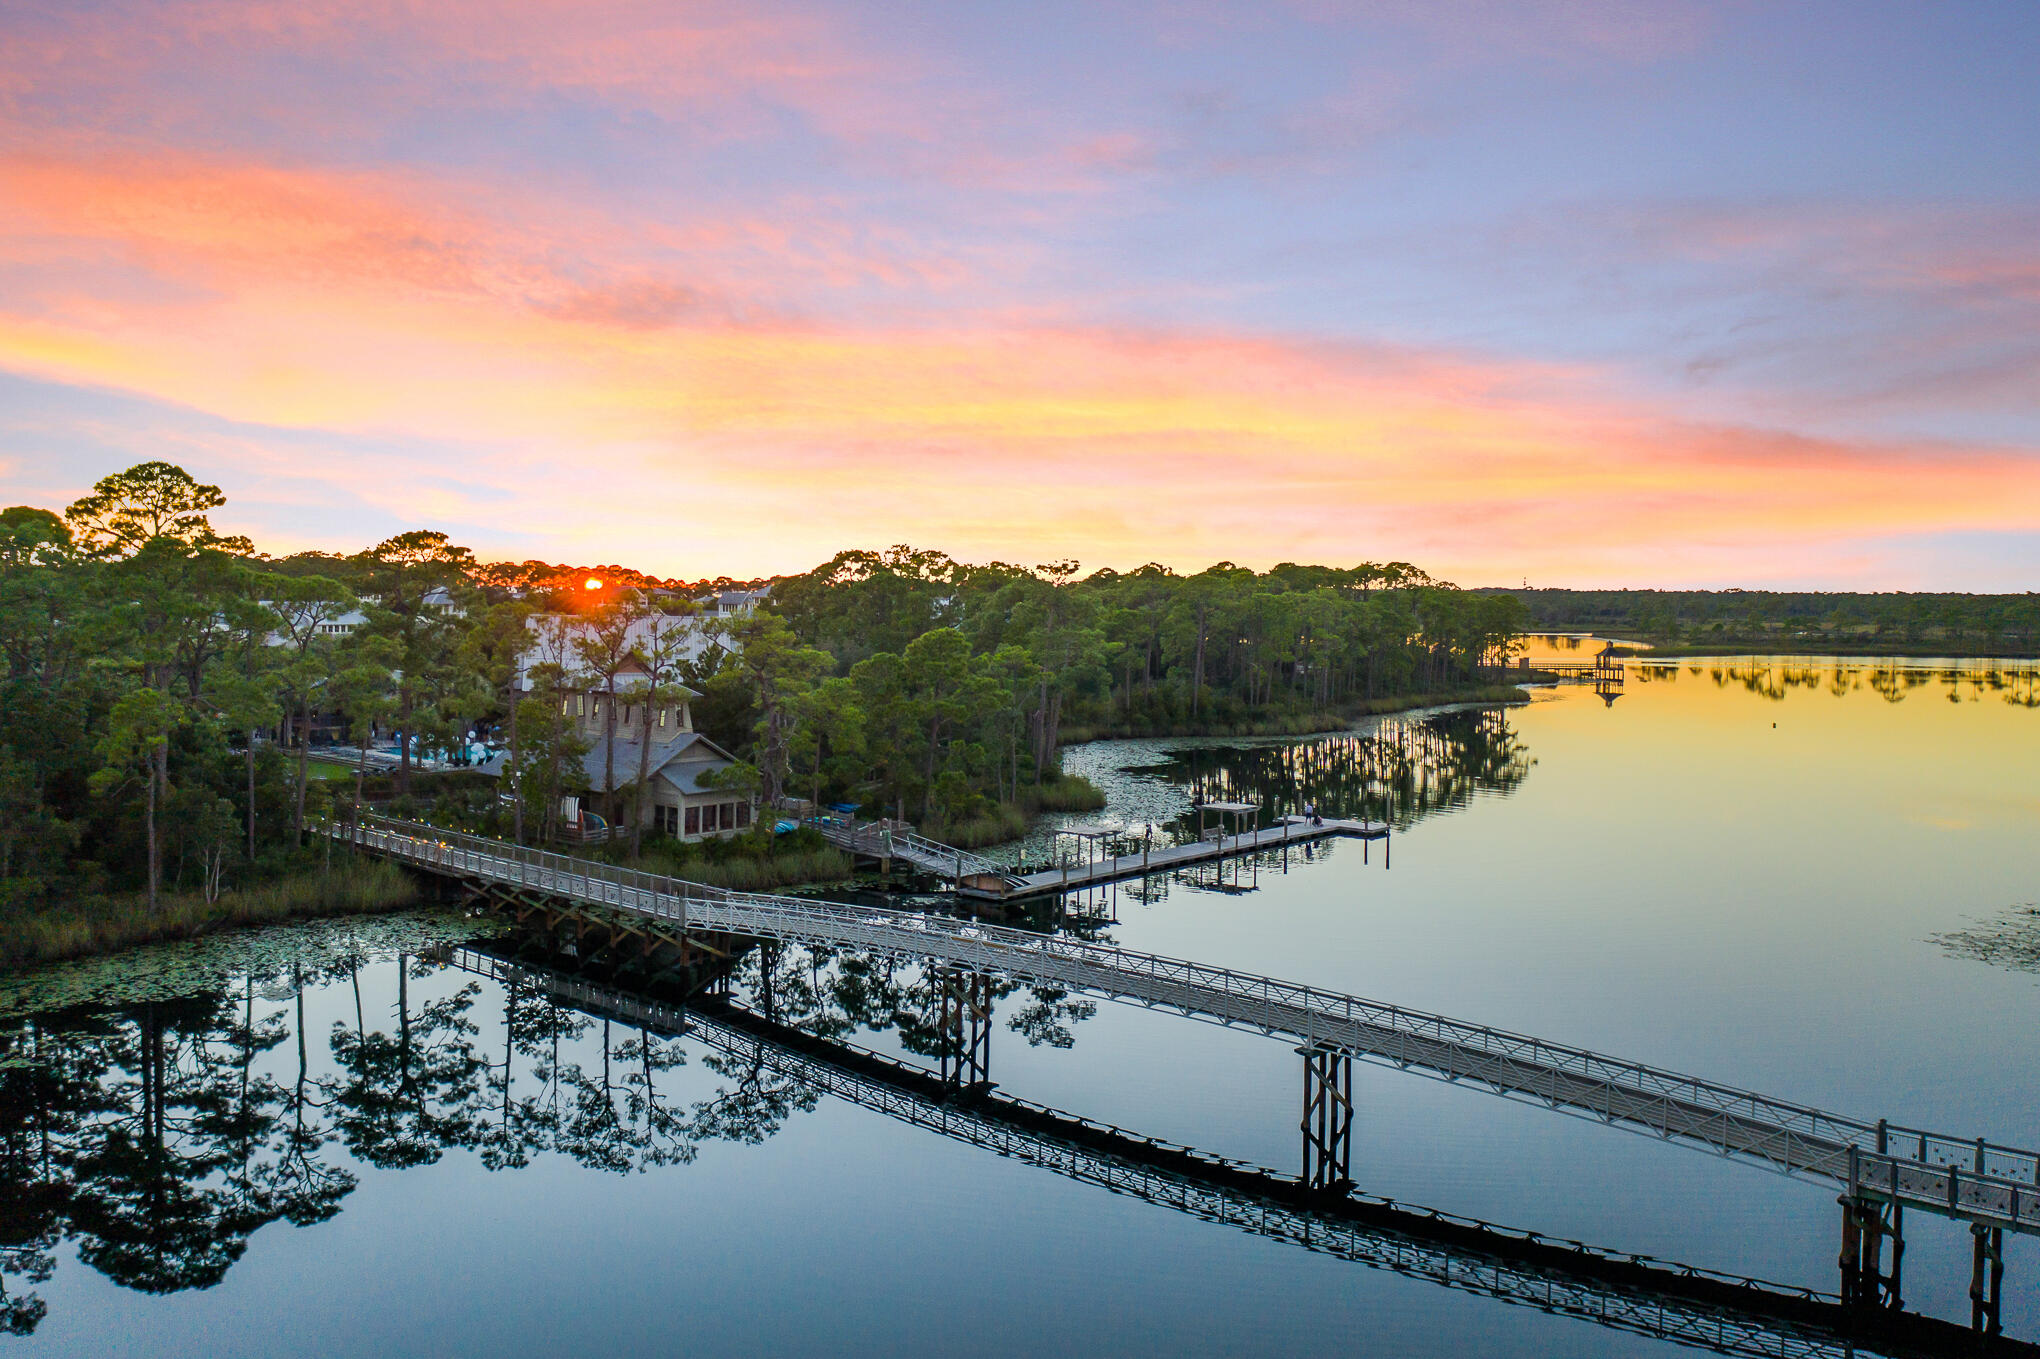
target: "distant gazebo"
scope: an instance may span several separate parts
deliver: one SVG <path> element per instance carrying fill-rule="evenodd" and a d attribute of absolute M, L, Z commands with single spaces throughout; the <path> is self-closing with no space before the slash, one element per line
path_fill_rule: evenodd
<path fill-rule="evenodd" d="M 1232 829 L 1235 842 L 1241 837 L 1245 818 L 1259 811 L 1259 804 L 1242 802 L 1200 802 L 1197 804 L 1199 840 L 1205 839 L 1205 813 L 1216 812 L 1220 817 L 1219 836 L 1222 844 L 1229 823 Z"/>
<path fill-rule="evenodd" d="M 1109 857 L 1109 843 L 1112 838 L 1123 833 L 1123 828 L 1115 824 L 1094 823 L 1065 825 L 1055 829 L 1053 839 L 1055 859 L 1058 865 L 1066 865 L 1061 840 L 1066 836 L 1079 843 L 1085 867 Z"/>

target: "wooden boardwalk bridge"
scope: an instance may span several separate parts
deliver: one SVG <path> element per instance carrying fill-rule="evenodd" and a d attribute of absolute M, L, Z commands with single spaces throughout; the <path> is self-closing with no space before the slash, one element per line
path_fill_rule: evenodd
<path fill-rule="evenodd" d="M 367 818 L 331 831 L 369 853 L 464 882 L 478 892 L 557 898 L 657 923 L 669 931 L 817 944 L 918 959 L 1077 990 L 1297 1041 L 1310 1049 L 1370 1060 L 1487 1088 L 1503 1095 L 1845 1186 L 1849 1193 L 1998 1228 L 2040 1235 L 2040 1153 L 1839 1114 L 1563 1044 L 1280 979 L 1058 935 L 912 912 L 800 898 L 734 892 L 413 823 Z"/>
<path fill-rule="evenodd" d="M 2040 1347 L 1999 1338 L 1980 1345 L 1973 1331 L 1918 1315 L 1847 1307 L 1841 1297 L 1588 1246 L 1350 1191 L 1327 1195 L 1294 1178 L 1068 1114 L 982 1086 L 961 1089 L 920 1067 L 781 1024 L 774 1017 L 714 1000 L 691 1000 L 685 1005 L 472 948 L 455 948 L 446 956 L 456 967 L 541 994 L 589 1015 L 705 1044 L 747 1071 L 766 1071 L 889 1117 L 1118 1194 L 1357 1263 L 1615 1329 L 1730 1355 L 1831 1359 L 1853 1356 L 2040 1355 Z"/>
<path fill-rule="evenodd" d="M 955 885 L 959 895 L 987 902 L 1017 902 L 1335 837 L 1377 840 L 1388 838 L 1391 829 L 1381 822 L 1286 816 L 1273 825 L 1228 831 L 1222 827 L 1202 832 L 1198 839 L 1184 844 L 1155 846 L 1145 839 L 1139 852 L 1114 854 L 1028 871 L 932 841 L 892 824 L 828 817 L 812 818 L 807 823 L 838 847 L 871 859 L 898 859 Z"/>

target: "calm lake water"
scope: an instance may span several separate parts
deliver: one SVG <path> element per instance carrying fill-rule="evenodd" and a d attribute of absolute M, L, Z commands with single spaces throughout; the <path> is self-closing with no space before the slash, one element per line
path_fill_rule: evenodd
<path fill-rule="evenodd" d="M 669 1037 L 504 977 L 500 926 L 447 912 L 364 923 L 303 925 L 0 981 L 0 1257 L 11 1346 L 34 1356 L 1096 1354 L 1624 1355 L 1674 1352 L 1669 1344 L 1301 1248 L 946 1135 L 898 1109 L 817 1092 L 789 1062 L 722 1028 Z M 1092 894 L 1073 927 L 1136 948 L 1231 965 L 1574 1043 L 1862 1116 L 2040 1145 L 2040 916 L 2040 686 L 2032 671 L 1946 664 L 1723 660 L 1635 664 L 1619 697 L 1564 687 L 1507 710 L 1407 716 L 1308 741 L 1105 742 L 1071 751 L 1069 764 L 1107 786 L 1119 825 L 1179 834 L 1191 792 L 1389 820 L 1392 849 L 1348 841 Z M 1408 1073 L 1357 1064 L 1354 1175 L 1364 1193 L 1621 1251 L 1832 1291 L 1839 1231 L 1833 1190 Z M 1300 1060 L 1288 1044 L 1112 1003 L 1015 987 L 995 997 L 989 1072 L 1003 1093 L 1287 1174 L 1298 1171 Z M 772 1013 L 815 1034 L 927 1065 L 939 1041 L 937 980 L 916 967 L 787 949 L 770 960 Z M 1954 1223 L 1908 1217 L 1907 1304 L 1966 1322 L 1969 1235 Z M 2006 1330 L 2040 1339 L 2040 1244 L 2007 1241 Z M 766 958 L 749 956 L 731 998 L 762 1009 Z"/>

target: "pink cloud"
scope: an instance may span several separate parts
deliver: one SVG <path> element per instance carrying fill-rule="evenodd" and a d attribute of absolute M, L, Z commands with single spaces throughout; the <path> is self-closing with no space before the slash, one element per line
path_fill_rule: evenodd
<path fill-rule="evenodd" d="M 441 450 L 428 480 L 412 454 L 367 454 L 303 471 L 398 515 L 502 525 L 499 549 L 632 559 L 672 574 L 802 568 L 843 544 L 923 539 L 978 558 L 1067 552 L 1093 564 L 1413 556 L 1454 574 L 1510 575 L 1512 564 L 1702 562 L 1879 534 L 2040 531 L 2040 450 L 1945 441 L 1849 440 L 1675 419 L 1598 368 L 1200 326 L 1155 329 L 1075 323 L 1069 300 L 1024 298 L 1025 263 L 998 245 L 941 249 L 907 227 L 874 225 L 822 195 L 753 210 L 653 218 L 528 185 L 277 165 L 259 157 L 183 152 L 84 134 L 0 155 L 0 268 L 28 283 L 0 297 L 0 367 L 51 381 L 134 393 L 239 423 Z M 253 435 L 192 441 L 188 451 L 272 480 L 284 464 Z M 1695 250 L 1777 249 L 1756 225 L 1727 219 L 1687 231 Z M 1140 144 L 1066 145 L 1071 164 L 1144 155 Z M 1917 255 L 1915 267 L 1871 276 L 1935 279 L 1948 258 Z"/>

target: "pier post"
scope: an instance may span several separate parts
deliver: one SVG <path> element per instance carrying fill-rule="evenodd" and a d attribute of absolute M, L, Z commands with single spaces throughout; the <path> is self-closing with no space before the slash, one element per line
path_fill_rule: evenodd
<path fill-rule="evenodd" d="M 760 1011 L 766 1018 L 777 1021 L 778 1015 L 775 980 L 776 965 L 779 959 L 780 947 L 776 941 L 766 941 L 759 949 L 760 983 L 758 991 L 758 1002 Z"/>
<path fill-rule="evenodd" d="M 1843 1230 L 1840 1260 L 1842 1301 L 1846 1304 L 1865 1307 L 1880 1306 L 1896 1310 L 1902 1307 L 1902 1263 L 1904 1251 L 1902 1208 L 1898 1204 L 1879 1201 L 1855 1192 L 1838 1198 L 1843 1211 Z M 1884 1242 L 1891 1241 L 1891 1259 L 1888 1273 L 1884 1264 Z M 1852 1150 L 1851 1188 L 1857 1184 Z"/>
<path fill-rule="evenodd" d="M 1973 1273 L 1969 1292 L 1972 1305 L 1972 1328 L 1979 1333 L 1993 1336 L 2001 1333 L 2001 1295 L 2004 1270 L 2002 1228 L 1975 1223 L 1970 1228 L 1973 1240 Z"/>
<path fill-rule="evenodd" d="M 1310 1189 L 1342 1194 L 1351 1190 L 1351 1151 L 1353 1116 L 1351 1054 L 1316 1044 L 1296 1049 L 1304 1059 L 1303 1111 L 1300 1126 L 1302 1137 L 1302 1181 Z"/>
<path fill-rule="evenodd" d="M 958 968 L 941 968 L 936 972 L 938 1013 L 940 1077 L 943 1083 L 963 1087 L 989 1087 L 989 1061 L 993 1001 L 991 976 Z"/>

